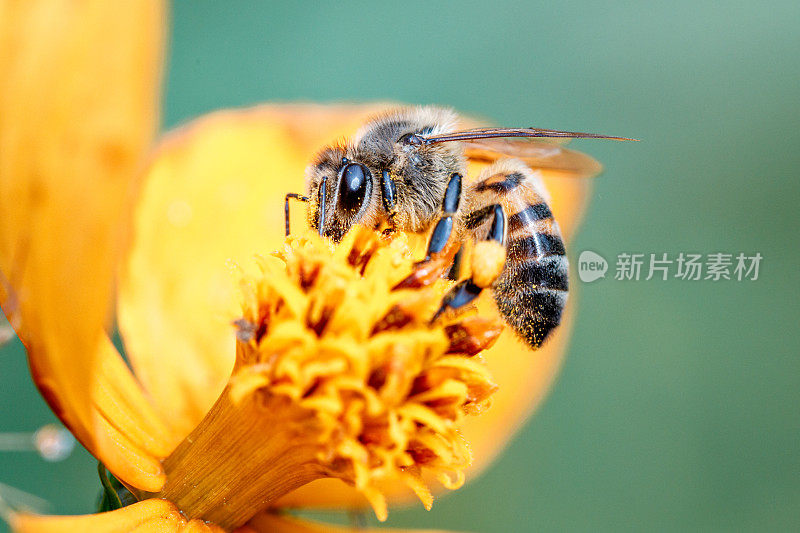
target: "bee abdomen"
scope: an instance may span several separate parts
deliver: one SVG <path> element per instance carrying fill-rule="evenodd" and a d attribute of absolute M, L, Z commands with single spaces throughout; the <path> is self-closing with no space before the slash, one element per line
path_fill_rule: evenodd
<path fill-rule="evenodd" d="M 546 192 L 538 174 L 519 161 L 511 159 L 499 161 L 486 169 L 474 187 L 475 205 L 491 206 L 496 203 L 501 204 L 508 218 L 506 265 L 493 285 L 494 295 L 499 310 L 508 324 L 534 349 L 540 347 L 550 334 L 560 323 L 568 292 L 568 264 L 564 243 L 558 226 L 548 205 Z M 486 230 L 477 224 L 470 226 L 471 220 L 468 216 L 466 225 L 479 239 Z"/>
<path fill-rule="evenodd" d="M 564 244 L 546 203 L 537 203 L 522 209 L 508 219 L 510 232 L 507 248 L 507 262 L 504 271 L 495 283 L 494 293 L 499 309 L 509 324 L 533 349 L 539 348 L 549 335 L 560 323 L 563 310 L 566 303 L 569 285 L 568 274 L 568 262 Z"/>
<path fill-rule="evenodd" d="M 548 255 L 539 259 L 535 257 L 526 259 L 514 258 L 510 253 L 512 241 L 509 246 L 509 255 L 505 269 L 494 284 L 494 296 L 501 313 L 512 328 L 534 349 L 540 347 L 551 331 L 559 325 L 568 294 L 568 262 L 565 254 Z"/>

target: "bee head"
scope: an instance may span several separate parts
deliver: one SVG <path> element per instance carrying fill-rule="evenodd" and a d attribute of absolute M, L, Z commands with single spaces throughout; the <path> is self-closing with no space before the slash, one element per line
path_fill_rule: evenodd
<path fill-rule="evenodd" d="M 310 204 L 308 215 L 309 226 L 318 229 L 321 234 L 338 242 L 350 228 L 354 224 L 362 220 L 370 208 L 374 186 L 373 174 L 366 165 L 349 159 L 342 148 L 327 148 L 320 153 L 315 161 L 307 170 L 308 195 Z"/>

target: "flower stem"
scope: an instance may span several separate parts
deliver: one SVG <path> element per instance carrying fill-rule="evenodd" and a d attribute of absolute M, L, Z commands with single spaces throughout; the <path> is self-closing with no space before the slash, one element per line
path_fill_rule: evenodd
<path fill-rule="evenodd" d="M 318 426 L 309 412 L 293 404 L 285 398 L 264 394 L 251 394 L 234 404 L 227 389 L 196 429 L 186 438 L 164 462 L 167 480 L 161 491 L 156 496 L 174 502 L 187 517 L 207 520 L 229 529 L 238 527 L 283 495 L 313 480 L 324 476 L 318 460 L 320 449 Z"/>

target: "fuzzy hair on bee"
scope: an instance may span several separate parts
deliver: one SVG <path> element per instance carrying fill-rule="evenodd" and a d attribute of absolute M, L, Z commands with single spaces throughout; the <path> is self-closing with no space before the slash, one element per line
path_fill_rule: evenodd
<path fill-rule="evenodd" d="M 430 106 L 403 107 L 368 120 L 350 140 L 324 147 L 306 169 L 307 196 L 289 193 L 286 200 L 288 234 L 288 201 L 292 198 L 308 202 L 308 225 L 337 243 L 354 224 L 417 233 L 430 232 L 428 252 L 424 263 L 442 253 L 449 241 L 474 241 L 470 277 L 455 284 L 432 319 L 471 303 L 485 288 L 491 288 L 501 314 L 518 335 L 536 350 L 559 324 L 568 293 L 568 262 L 560 229 L 548 205 L 549 199 L 536 168 L 550 168 L 579 178 L 597 174 L 601 166 L 591 157 L 564 148 L 552 138 L 586 138 L 627 139 L 593 134 L 533 128 L 475 128 L 458 130 L 461 118 L 451 109 Z M 476 179 L 463 182 L 469 160 L 490 163 Z M 459 276 L 456 260 L 451 275 Z"/>

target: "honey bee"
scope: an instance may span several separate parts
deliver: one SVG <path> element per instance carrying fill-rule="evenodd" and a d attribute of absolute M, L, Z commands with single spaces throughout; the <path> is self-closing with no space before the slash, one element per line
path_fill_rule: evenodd
<path fill-rule="evenodd" d="M 355 222 L 370 227 L 417 233 L 431 231 L 426 260 L 441 252 L 450 239 L 475 241 L 472 257 L 472 276 L 454 285 L 444 298 L 434 320 L 445 311 L 465 306 L 490 286 L 502 317 L 530 347 L 537 350 L 559 324 L 568 293 L 568 260 L 559 227 L 548 205 L 548 196 L 535 167 L 558 168 L 579 176 L 595 175 L 601 167 L 590 157 L 564 148 L 542 138 L 598 138 L 624 140 L 618 137 L 532 128 L 505 129 L 495 128 L 456 129 L 460 119 L 453 110 L 429 106 L 403 108 L 369 119 L 349 141 L 323 148 L 306 170 L 307 195 L 292 193 L 286 195 L 286 231 L 289 235 L 289 199 L 308 202 L 308 225 L 338 243 Z M 492 163 L 475 179 L 464 183 L 468 160 Z M 451 277 L 457 280 L 459 260 L 455 258 Z"/>

